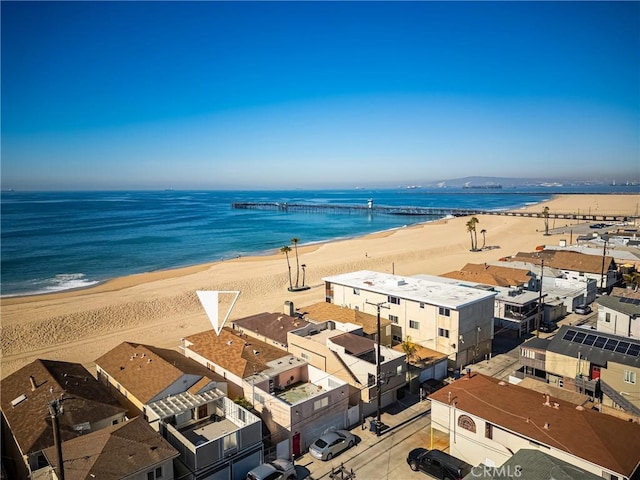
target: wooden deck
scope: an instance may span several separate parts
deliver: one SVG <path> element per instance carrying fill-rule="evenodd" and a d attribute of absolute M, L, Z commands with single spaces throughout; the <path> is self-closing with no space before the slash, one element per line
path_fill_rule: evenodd
<path fill-rule="evenodd" d="M 318 204 L 263 202 L 239 202 L 231 204 L 233 209 L 240 209 L 265 210 L 287 212 L 318 213 L 332 213 L 351 214 L 355 213 L 418 216 L 432 217 L 457 216 L 495 215 L 539 218 L 543 218 L 543 214 L 538 212 L 515 210 L 517 211 L 502 211 L 475 209 L 445 208 L 403 206 L 353 205 Z M 623 214 L 607 213 L 592 214 L 588 213 L 564 212 L 549 212 L 548 219 L 566 219 L 586 221 L 597 221 L 618 222 L 629 221 L 632 217 Z"/>

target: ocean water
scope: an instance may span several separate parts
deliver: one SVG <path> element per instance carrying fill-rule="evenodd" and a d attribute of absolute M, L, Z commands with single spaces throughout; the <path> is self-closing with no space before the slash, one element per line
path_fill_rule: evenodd
<path fill-rule="evenodd" d="M 361 235 L 436 219 L 432 217 L 376 214 L 327 214 L 231 209 L 232 202 L 280 202 L 328 203 L 346 205 L 366 205 L 368 199 L 373 199 L 376 205 L 498 209 L 515 209 L 546 200 L 556 193 L 550 188 L 516 190 L 454 190 L 432 189 L 289 191 L 149 191 L 79 192 L 1 192 L 1 218 L 0 295 L 9 296 L 46 293 L 90 286 L 116 277 L 198 264 L 242 256 L 273 253 L 296 237 L 301 245 Z"/>

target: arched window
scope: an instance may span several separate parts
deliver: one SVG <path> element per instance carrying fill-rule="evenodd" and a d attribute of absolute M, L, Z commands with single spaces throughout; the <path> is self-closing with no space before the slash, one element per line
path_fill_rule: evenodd
<path fill-rule="evenodd" d="M 475 423 L 472 418 L 466 415 L 460 415 L 458 419 L 458 426 L 471 432 L 476 433 L 476 427 Z"/>

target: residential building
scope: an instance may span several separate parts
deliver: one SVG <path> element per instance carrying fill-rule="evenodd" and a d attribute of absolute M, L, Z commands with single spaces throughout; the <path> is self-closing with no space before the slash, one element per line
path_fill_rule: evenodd
<path fill-rule="evenodd" d="M 417 278 L 483 290 L 495 293 L 494 302 L 494 332 L 506 329 L 515 332 L 517 336 L 522 336 L 536 329 L 542 312 L 538 309 L 540 297 L 538 292 L 525 289 L 522 285 L 510 286 L 508 281 L 500 281 L 496 279 L 496 275 L 485 272 L 452 271 L 441 276 L 417 275 Z M 525 277 L 530 278 L 525 271 L 514 268 L 505 268 L 508 272 L 513 270 L 522 272 Z M 485 280 L 492 283 L 478 283 L 472 280 Z M 530 282 L 525 283 L 529 287 Z"/>
<path fill-rule="evenodd" d="M 640 339 L 640 300 L 636 295 L 620 296 L 614 296 L 600 296 L 596 301 L 598 306 L 597 321 L 597 330 L 600 332 L 613 334 L 636 339 Z M 618 290 L 627 290 L 625 289 L 614 289 L 614 291 Z"/>
<path fill-rule="evenodd" d="M 179 352 L 148 345 L 124 342 L 95 360 L 98 380 L 109 386 L 124 398 L 126 404 L 131 405 L 140 413 L 146 416 L 146 405 L 162 399 L 188 391 L 193 394 L 215 389 L 226 394 L 228 386 L 223 378 L 194 361 L 186 358 Z"/>
<path fill-rule="evenodd" d="M 75 363 L 38 359 L 0 380 L 2 420 L 2 461 L 11 479 L 28 479 L 34 471 L 47 466 L 44 450 L 54 445 L 54 436 L 50 417 L 52 413 L 49 405 L 55 404 L 60 431 L 60 438 L 63 442 L 125 421 L 126 411 L 103 385 L 98 382 L 82 365 Z"/>
<path fill-rule="evenodd" d="M 382 408 L 397 401 L 397 390 L 406 384 L 406 358 L 405 354 L 384 346 L 379 346 L 380 358 L 378 358 L 378 344 L 372 340 L 363 336 L 362 328 L 356 325 L 328 321 L 323 323 L 311 324 L 288 333 L 289 352 L 305 360 L 315 367 L 339 378 L 350 385 L 350 405 L 359 407 L 360 412 L 352 412 L 353 418 L 349 420 L 350 425 L 357 423 L 364 417 L 373 414 L 377 409 L 378 382 L 377 373 L 378 360 L 380 364 L 380 389 L 381 393 L 380 404 Z"/>
<path fill-rule="evenodd" d="M 561 479 L 572 480 L 602 480 L 602 477 L 554 457 L 540 450 L 524 448 L 516 452 L 500 466 L 490 466 L 482 464 L 473 467 L 471 472 L 463 480 L 557 480 Z"/>
<path fill-rule="evenodd" d="M 244 479 L 247 473 L 264 460 L 264 450 L 262 434 L 262 423 L 259 417 L 227 398 L 222 392 L 211 390 L 195 395 L 186 392 L 153 402 L 146 407 L 149 423 L 174 447 L 180 452 L 179 462 L 175 462 L 180 479 L 197 480 L 229 480 Z"/>
<path fill-rule="evenodd" d="M 100 380 L 114 388 L 143 414 L 153 429 L 161 434 L 180 454 L 175 466 L 181 478 L 196 480 L 211 478 L 230 480 L 244 477 L 249 470 L 263 460 L 262 424 L 259 418 L 230 400 L 226 395 L 228 383 L 219 375 L 179 352 L 146 345 L 124 342 L 95 361 Z M 238 396 L 242 396 L 242 390 L 238 388 Z"/>
<path fill-rule="evenodd" d="M 495 286 L 513 288 L 520 288 L 528 290 L 536 290 L 537 279 L 533 273 L 519 268 L 514 268 L 502 265 L 497 265 L 485 263 L 481 264 L 467 263 L 461 270 L 450 273 L 455 273 L 456 275 L 452 276 L 448 273 L 441 275 L 442 277 L 453 278 L 470 281 L 479 284 L 485 284 Z"/>
<path fill-rule="evenodd" d="M 177 477 L 174 475 L 173 460 L 179 455 L 177 450 L 153 430 L 140 415 L 134 419 L 74 438 L 62 443 L 62 452 L 64 476 L 65 480 L 78 480 L 106 478 L 128 480 L 172 480 Z M 49 465 L 34 474 L 39 480 L 57 480 L 61 478 L 56 447 L 50 447 L 43 452 Z"/>
<path fill-rule="evenodd" d="M 495 292 L 490 292 L 432 281 L 364 270 L 324 278 L 326 302 L 341 305 L 375 315 L 380 308 L 380 315 L 392 322 L 393 345 L 399 344 L 408 337 L 415 343 L 448 355 L 450 370 L 459 369 L 490 354 L 493 335 L 493 313 Z"/>
<path fill-rule="evenodd" d="M 472 372 L 430 395 L 432 427 L 449 435 L 450 454 L 472 465 L 501 466 L 522 449 L 533 449 L 603 478 L 623 480 L 636 479 L 639 474 L 640 462 L 640 451 L 637 447 L 637 442 L 640 437 L 640 425 L 597 412 L 491 377 Z"/>
<path fill-rule="evenodd" d="M 232 328 L 239 332 L 286 351 L 288 350 L 287 339 L 288 332 L 308 325 L 308 322 L 298 316 L 276 313 L 266 313 L 266 312 L 232 321 Z"/>
<path fill-rule="evenodd" d="M 510 262 L 518 261 L 531 263 L 537 265 L 541 265 L 544 261 L 544 268 L 553 268 L 561 271 L 563 278 L 581 280 L 579 279 L 588 278 L 596 281 L 599 290 L 609 292 L 620 280 L 620 276 L 617 270 L 617 265 L 613 257 L 606 255 L 591 255 L 573 251 L 544 249 L 544 250 L 533 252 L 520 252 L 514 256 L 503 259 Z"/>
<path fill-rule="evenodd" d="M 343 428 L 347 425 L 349 402 L 349 391 L 347 383 L 310 365 L 305 361 L 271 345 L 228 328 L 223 328 L 218 336 L 214 331 L 207 331 L 184 338 L 181 347 L 187 357 L 195 360 L 222 375 L 229 382 L 235 383 L 243 389 L 245 398 L 249 398 L 271 434 L 270 444 L 276 447 L 276 456 L 287 459 L 292 455 L 297 456 L 307 450 L 312 441 L 330 427 Z"/>
<path fill-rule="evenodd" d="M 580 391 L 601 400 L 603 406 L 616 408 L 635 416 L 640 416 L 640 339 L 633 339 L 583 328 L 564 325 L 560 328 L 549 343 L 546 354 L 545 363 L 546 376 L 549 383 L 576 391 Z"/>
<path fill-rule="evenodd" d="M 306 320 L 313 323 L 321 323 L 329 321 L 354 324 L 361 327 L 363 336 L 377 342 L 378 340 L 378 320 L 377 315 L 366 313 L 362 311 L 345 306 L 326 302 L 319 302 L 314 304 L 302 307 L 298 309 L 298 313 Z M 380 343 L 384 346 L 392 346 L 391 320 L 380 316 Z"/>

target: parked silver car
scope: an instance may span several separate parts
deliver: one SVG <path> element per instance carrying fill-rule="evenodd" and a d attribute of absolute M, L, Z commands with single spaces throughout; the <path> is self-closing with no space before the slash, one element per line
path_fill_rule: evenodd
<path fill-rule="evenodd" d="M 292 462 L 285 459 L 277 459 L 270 462 L 264 463 L 248 472 L 245 480 L 296 480 L 297 478 L 295 468 Z"/>
<path fill-rule="evenodd" d="M 321 460 L 330 460 L 336 455 L 344 450 L 352 447 L 356 442 L 356 436 L 345 430 L 333 430 L 325 433 L 312 444 L 309 448 L 309 453 L 315 458 Z"/>
<path fill-rule="evenodd" d="M 583 304 L 582 305 L 578 305 L 574 310 L 575 313 L 583 315 L 586 315 L 592 312 L 592 310 L 590 306 Z"/>

